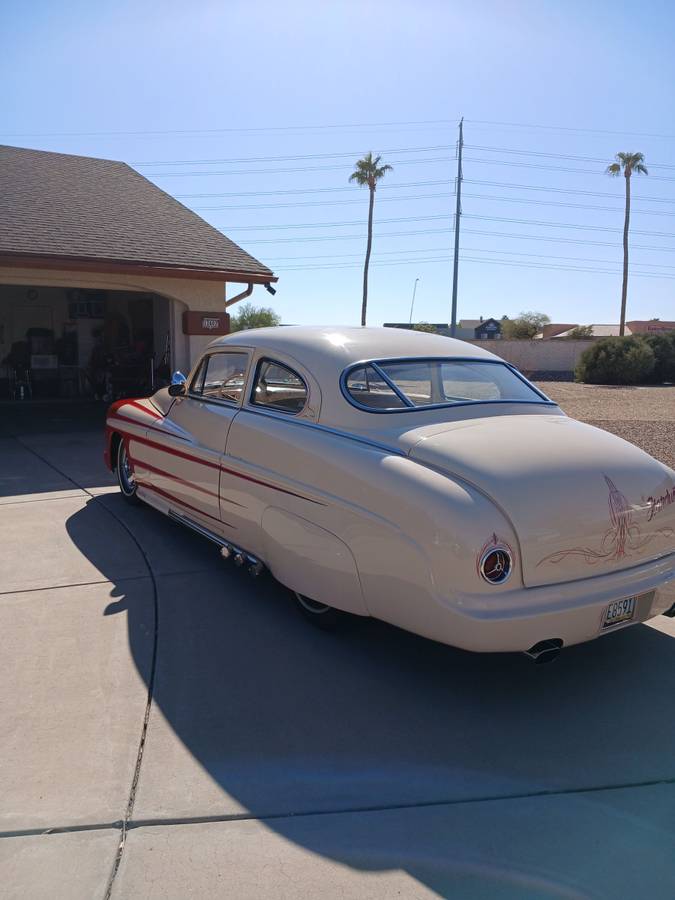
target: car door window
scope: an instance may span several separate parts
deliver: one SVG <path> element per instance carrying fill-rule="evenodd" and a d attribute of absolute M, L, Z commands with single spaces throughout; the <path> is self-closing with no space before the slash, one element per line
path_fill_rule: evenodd
<path fill-rule="evenodd" d="M 259 365 L 251 397 L 251 402 L 256 405 L 263 406 L 284 412 L 296 414 L 302 411 L 307 401 L 307 386 L 299 374 L 285 365 L 269 360 L 262 360 Z"/>
<path fill-rule="evenodd" d="M 190 387 L 190 393 L 201 397 L 206 400 L 222 400 L 238 403 L 241 397 L 244 387 L 248 358 L 247 353 L 237 352 L 215 353 L 206 356 L 200 365 Z"/>

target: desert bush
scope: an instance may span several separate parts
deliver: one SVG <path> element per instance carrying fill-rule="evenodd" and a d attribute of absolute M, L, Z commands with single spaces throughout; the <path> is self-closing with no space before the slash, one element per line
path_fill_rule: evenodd
<path fill-rule="evenodd" d="M 640 384 L 650 381 L 656 365 L 656 356 L 651 346 L 643 338 L 636 336 L 628 337 L 611 337 L 598 341 L 583 352 L 575 371 L 575 381 L 596 384 Z"/>
<path fill-rule="evenodd" d="M 644 335 L 642 339 L 650 346 L 655 356 L 655 367 L 649 379 L 652 383 L 659 384 L 666 382 L 675 382 L 675 331 L 669 333 Z"/>

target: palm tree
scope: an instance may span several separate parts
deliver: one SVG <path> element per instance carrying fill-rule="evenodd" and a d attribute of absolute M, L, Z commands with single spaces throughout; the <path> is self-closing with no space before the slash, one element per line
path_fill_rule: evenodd
<path fill-rule="evenodd" d="M 628 278 L 628 240 L 630 213 L 630 180 L 633 173 L 648 175 L 648 171 L 644 164 L 644 155 L 639 152 L 618 152 L 615 157 L 616 161 L 608 166 L 606 172 L 612 176 L 618 176 L 623 173 L 625 180 L 626 197 L 625 204 L 625 215 L 623 237 L 623 272 L 620 325 L 620 336 L 624 336 L 625 330 L 626 309 Z"/>
<path fill-rule="evenodd" d="M 368 232 L 363 281 L 363 294 L 361 318 L 361 325 L 366 326 L 366 320 L 368 285 L 368 274 L 372 243 L 373 219 L 374 199 L 377 182 L 381 180 L 386 173 L 393 170 L 391 164 L 380 165 L 381 155 L 377 155 L 374 159 L 371 151 L 361 159 L 357 161 L 355 170 L 349 178 L 349 182 L 355 182 L 361 186 L 368 186 L 369 192 Z"/>

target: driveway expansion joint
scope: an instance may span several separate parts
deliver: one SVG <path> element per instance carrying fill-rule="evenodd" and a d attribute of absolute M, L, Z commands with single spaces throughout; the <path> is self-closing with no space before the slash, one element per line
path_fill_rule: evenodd
<path fill-rule="evenodd" d="M 118 820 L 114 822 L 17 830 L 0 832 L 0 839 L 40 836 L 115 829 L 124 830 L 125 836 L 131 831 L 141 828 L 166 827 L 199 824 L 211 824 L 250 821 L 266 822 L 275 820 L 375 813 L 383 812 L 459 806 L 497 802 L 508 802 L 532 799 L 541 799 L 625 790 L 634 790 L 651 787 L 675 785 L 675 776 L 668 778 L 649 779 L 643 781 L 580 787 L 544 789 L 520 793 L 484 795 L 462 798 L 337 808 L 329 809 L 274 812 L 254 814 L 245 812 L 228 814 L 187 817 L 173 817 Z"/>
<path fill-rule="evenodd" d="M 158 650 L 159 616 L 159 601 L 157 579 L 149 558 L 140 541 L 126 523 L 113 510 L 109 509 L 103 501 L 104 494 L 99 497 L 81 485 L 17 436 L 13 436 L 15 440 L 25 449 L 55 471 L 94 501 L 122 527 L 136 546 L 147 568 L 148 576 L 152 584 L 154 619 L 153 641 L 146 704 L 133 776 L 124 817 L 118 825 L 120 832 L 120 839 L 104 895 L 104 900 L 110 900 L 116 878 L 124 852 L 128 828 L 133 811 L 140 774 L 154 692 Z M 57 833 L 57 829 L 38 830 L 39 834 Z M 94 830 L 79 827 L 79 830 Z M 103 827 L 116 827 L 112 824 Z"/>

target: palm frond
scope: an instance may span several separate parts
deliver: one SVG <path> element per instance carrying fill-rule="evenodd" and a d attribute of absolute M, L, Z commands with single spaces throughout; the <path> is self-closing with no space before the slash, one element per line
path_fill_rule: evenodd
<path fill-rule="evenodd" d="M 381 156 L 373 157 L 372 151 L 364 155 L 364 157 L 356 162 L 354 171 L 349 178 L 349 182 L 354 182 L 362 186 L 368 185 L 374 191 L 376 183 L 388 172 L 393 170 L 392 166 L 385 164 L 380 166 Z"/>
<path fill-rule="evenodd" d="M 641 174 L 648 174 L 644 161 L 645 158 L 642 152 L 618 152 L 615 156 L 616 161 L 607 167 L 607 174 L 616 176 L 622 173 L 628 177 L 634 172 Z"/>

